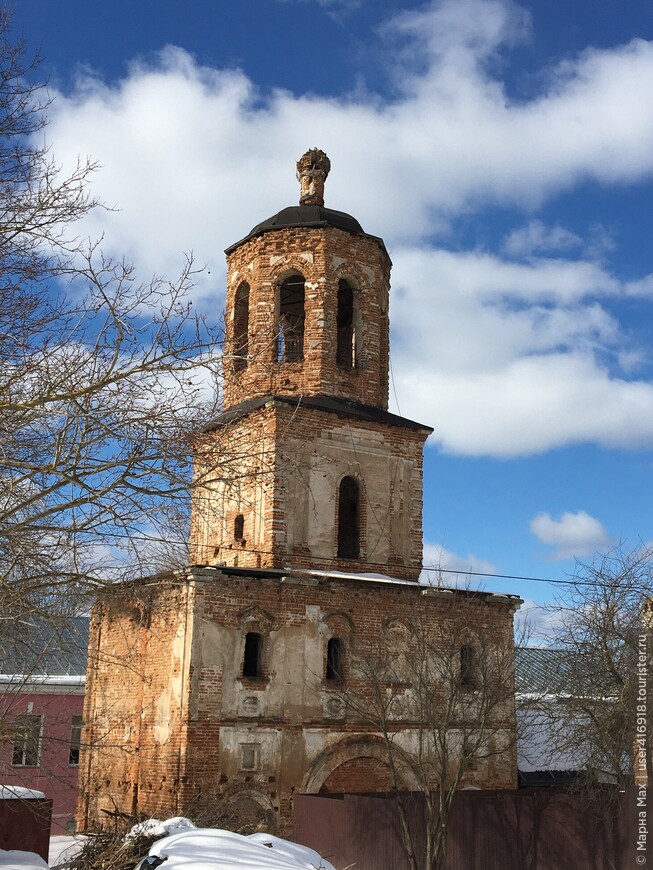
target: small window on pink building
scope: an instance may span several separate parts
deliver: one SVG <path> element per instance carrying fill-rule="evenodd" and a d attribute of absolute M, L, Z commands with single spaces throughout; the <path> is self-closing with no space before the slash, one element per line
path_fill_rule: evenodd
<path fill-rule="evenodd" d="M 42 733 L 42 715 L 27 713 L 16 717 L 13 728 L 12 757 L 12 765 L 18 767 L 38 767 L 40 762 L 41 737 Z"/>

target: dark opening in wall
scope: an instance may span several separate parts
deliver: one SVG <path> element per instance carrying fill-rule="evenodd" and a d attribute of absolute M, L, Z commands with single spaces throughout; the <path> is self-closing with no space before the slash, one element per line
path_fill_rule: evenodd
<path fill-rule="evenodd" d="M 249 295 L 250 289 L 248 283 L 242 283 L 238 288 L 236 292 L 234 306 L 234 320 L 233 329 L 234 333 L 233 366 L 235 373 L 247 367 L 248 345 L 249 313 Z"/>
<path fill-rule="evenodd" d="M 282 362 L 301 361 L 304 357 L 303 347 L 304 343 L 305 308 L 305 281 L 302 275 L 296 274 L 288 277 L 279 286 L 279 312 L 277 342 L 277 361 Z"/>
<path fill-rule="evenodd" d="M 234 540 L 239 541 L 243 540 L 244 536 L 244 514 L 238 514 L 234 519 Z"/>
<path fill-rule="evenodd" d="M 338 546 L 337 557 L 342 558 L 359 558 L 360 554 L 360 486 L 355 477 L 347 476 L 340 481 L 338 503 Z"/>
<path fill-rule="evenodd" d="M 342 680 L 343 676 L 344 643 L 341 639 L 334 637 L 329 639 L 327 647 L 326 676 L 326 680 Z"/>
<path fill-rule="evenodd" d="M 256 632 L 247 632 L 245 636 L 245 645 L 242 676 L 249 678 L 257 678 L 262 676 L 262 662 L 263 640 L 261 633 Z"/>
<path fill-rule="evenodd" d="M 354 321 L 354 293 L 350 285 L 344 280 L 340 280 L 338 291 L 337 324 L 337 341 L 336 360 L 338 367 L 345 369 L 353 369 L 356 364 L 356 333 Z"/>
<path fill-rule="evenodd" d="M 474 648 L 470 645 L 463 645 L 460 649 L 460 685 L 464 688 L 474 688 Z"/>
<path fill-rule="evenodd" d="M 69 748 L 69 766 L 76 766 L 79 764 L 81 741 L 82 719 L 82 715 L 73 715 L 71 719 L 71 730 Z"/>

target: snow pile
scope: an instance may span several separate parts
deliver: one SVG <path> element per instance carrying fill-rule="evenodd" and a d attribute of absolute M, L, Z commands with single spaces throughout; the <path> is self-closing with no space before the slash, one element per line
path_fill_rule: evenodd
<path fill-rule="evenodd" d="M 43 792 L 18 786 L 14 786 L 0 785 L 0 799 L 6 800 L 9 799 L 45 799 L 45 795 Z"/>
<path fill-rule="evenodd" d="M 244 836 L 223 830 L 211 829 L 196 829 L 167 837 L 154 843 L 149 854 L 165 858 L 165 870 L 232 870 L 236 867 L 240 870 L 336 870 L 333 866 L 312 849 L 266 834 Z"/>
<path fill-rule="evenodd" d="M 130 831 L 126 834 L 124 840 L 127 842 L 142 837 L 162 837 L 197 828 L 193 822 L 187 818 L 183 817 L 174 817 L 164 821 L 154 819 L 150 819 L 133 826 Z"/>
<path fill-rule="evenodd" d="M 52 869 L 71 860 L 82 850 L 88 838 L 86 835 L 79 834 L 73 835 L 54 835 L 50 837 L 48 863 Z"/>
<path fill-rule="evenodd" d="M 274 853 L 288 858 L 297 862 L 300 867 L 311 868 L 323 868 L 323 870 L 336 870 L 333 866 L 316 852 L 308 847 L 267 834 L 263 833 L 256 833 L 247 837 L 247 839 L 272 849 Z"/>
<path fill-rule="evenodd" d="M 0 868 L 4 868 L 4 870 L 48 870 L 48 864 L 38 855 L 32 852 L 16 850 L 0 850 Z"/>

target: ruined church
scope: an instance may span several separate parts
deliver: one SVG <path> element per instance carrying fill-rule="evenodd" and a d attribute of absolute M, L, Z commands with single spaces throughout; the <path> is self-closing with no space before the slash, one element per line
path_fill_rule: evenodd
<path fill-rule="evenodd" d="M 194 490 L 190 545 L 191 565 L 184 570 L 127 584 L 122 594 L 98 600 L 91 626 L 77 825 L 83 830 L 105 823 L 108 814 L 178 815 L 212 801 L 233 801 L 264 822 L 288 827 L 294 793 L 386 792 L 391 785 L 386 748 L 378 728 L 353 700 L 369 693 L 373 657 L 393 662 L 382 691 L 406 698 L 416 689 L 401 668 L 413 640 L 416 618 L 443 649 L 450 649 L 454 679 L 473 694 L 475 657 L 487 654 L 487 636 L 495 648 L 511 651 L 515 597 L 420 586 L 422 559 L 422 452 L 430 427 L 388 412 L 390 258 L 381 239 L 364 231 L 354 216 L 324 206 L 324 190 L 331 163 L 325 153 L 314 148 L 297 162 L 300 204 L 284 208 L 227 249 L 225 380 L 222 415 L 198 432 L 193 447 L 197 478 L 210 477 L 206 469 L 223 469 L 210 485 Z M 494 751 L 464 771 L 460 786 L 515 787 L 514 706 L 506 701 Z M 395 719 L 387 723 L 402 748 L 401 788 L 418 788 L 412 760 L 421 723 L 407 705 L 398 705 Z"/>

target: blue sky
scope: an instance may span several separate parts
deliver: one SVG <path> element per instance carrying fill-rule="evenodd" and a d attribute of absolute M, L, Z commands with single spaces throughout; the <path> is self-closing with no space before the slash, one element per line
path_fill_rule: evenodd
<path fill-rule="evenodd" d="M 436 428 L 425 455 L 425 565 L 561 579 L 575 563 L 624 540 L 628 548 L 653 541 L 653 411 L 651 195 L 653 191 L 653 10 L 649 0 L 534 0 L 526 5 L 495 0 L 445 0 L 423 3 L 382 0 L 219 0 L 90 3 L 79 0 L 19 0 L 15 25 L 40 52 L 54 97 L 47 136 L 57 159 L 67 166 L 88 153 L 102 165 L 93 183 L 100 198 L 118 209 L 90 217 L 84 231 L 103 238 L 109 253 L 126 253 L 142 272 L 176 273 L 186 250 L 209 268 L 197 283 L 195 304 L 218 319 L 223 305 L 224 249 L 261 220 L 298 199 L 293 163 L 310 146 L 326 149 L 332 162 L 326 205 L 355 214 L 367 232 L 383 237 L 393 259 L 392 300 L 394 409 Z M 490 579 L 485 588 L 515 592 L 530 600 L 545 601 L 553 589 L 547 584 Z"/>

